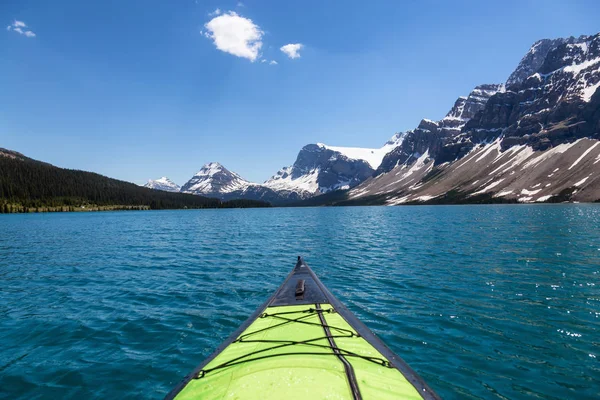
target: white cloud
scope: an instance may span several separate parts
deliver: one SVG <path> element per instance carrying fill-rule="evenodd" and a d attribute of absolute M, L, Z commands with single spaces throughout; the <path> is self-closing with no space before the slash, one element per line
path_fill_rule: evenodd
<path fill-rule="evenodd" d="M 206 31 L 205 36 L 211 38 L 218 50 L 240 57 L 249 59 L 253 62 L 259 57 L 259 53 L 262 46 L 262 37 L 264 33 L 251 19 L 245 18 L 232 11 L 230 11 L 214 18 L 205 24 Z"/>
<path fill-rule="evenodd" d="M 268 61 L 265 59 L 261 59 L 260 63 L 261 61 L 261 63 L 265 63 Z"/>
<path fill-rule="evenodd" d="M 8 31 L 13 31 L 30 38 L 35 37 L 36 37 L 36 34 L 30 30 L 24 30 L 27 26 L 24 22 L 16 20 L 12 23 L 12 24 L 6 27 L 7 32 Z"/>
<path fill-rule="evenodd" d="M 281 47 L 280 50 L 286 54 L 290 59 L 300 58 L 300 56 L 299 52 L 304 46 L 303 44 L 297 43 L 295 44 L 287 44 Z"/>
<path fill-rule="evenodd" d="M 219 9 L 221 8 L 217 8 L 212 12 L 208 14 L 208 15 L 212 17 L 213 16 L 217 16 L 221 14 L 223 12 Z"/>
<path fill-rule="evenodd" d="M 277 65 L 278 64 L 275 60 L 271 60 L 269 63 L 269 65 Z"/>

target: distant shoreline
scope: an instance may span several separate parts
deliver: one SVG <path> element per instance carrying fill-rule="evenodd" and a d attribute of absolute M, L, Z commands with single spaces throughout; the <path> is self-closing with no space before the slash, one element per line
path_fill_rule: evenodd
<path fill-rule="evenodd" d="M 79 206 L 47 207 L 25 207 L 21 206 L 14 208 L 7 212 L 0 204 L 0 215 L 5 214 L 25 214 L 48 213 L 81 213 L 115 211 L 148 211 L 181 210 L 225 209 L 260 208 L 322 208 L 357 207 L 400 207 L 407 206 L 411 207 L 428 206 L 478 206 L 501 205 L 525 206 L 530 205 L 563 205 L 568 204 L 575 205 L 579 204 L 596 205 L 600 204 L 600 202 L 582 202 L 564 201 L 562 202 L 537 202 L 533 203 L 515 202 L 499 202 L 445 203 L 413 202 L 409 203 L 392 205 L 380 204 L 345 204 L 323 205 L 284 206 L 258 207 L 221 207 L 217 208 L 213 207 L 189 208 L 168 208 L 154 209 L 146 205 L 125 205 L 91 206 L 93 205 Z"/>
<path fill-rule="evenodd" d="M 69 212 L 92 212 L 115 211 L 139 211 L 162 210 L 182 210 L 205 209 L 220 209 L 243 208 L 269 208 L 269 206 L 262 205 L 254 207 L 243 206 L 236 206 L 235 202 L 231 203 L 223 202 L 220 207 L 192 207 L 170 208 L 153 208 L 148 205 L 108 205 L 102 206 L 89 204 L 74 206 L 51 206 L 27 207 L 20 204 L 0 203 L 0 214 L 19 214 L 42 213 Z"/>
<path fill-rule="evenodd" d="M 6 204 L 0 205 L 0 214 L 16 214 L 39 213 L 64 212 L 89 212 L 112 211 L 142 211 L 151 209 L 148 205 L 109 205 L 105 206 L 91 205 L 69 206 L 56 206 L 26 207 L 19 204 L 10 204 Z"/>

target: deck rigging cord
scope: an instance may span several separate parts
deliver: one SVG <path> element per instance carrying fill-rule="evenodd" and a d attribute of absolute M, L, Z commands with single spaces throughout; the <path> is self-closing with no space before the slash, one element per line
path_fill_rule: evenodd
<path fill-rule="evenodd" d="M 244 363 L 275 357 L 295 355 L 320 355 L 352 357 L 363 359 L 388 368 L 394 368 L 388 360 L 382 358 L 365 356 L 346 350 L 337 346 L 313 343 L 322 340 L 328 340 L 338 338 L 344 338 L 361 337 L 358 333 L 348 329 L 332 326 L 323 322 L 318 322 L 305 321 L 305 319 L 315 316 L 319 316 L 328 313 L 337 313 L 334 308 L 324 309 L 318 308 L 310 308 L 303 310 L 273 313 L 272 314 L 266 313 L 261 314 L 258 318 L 275 318 L 283 321 L 283 322 L 255 331 L 244 334 L 231 343 L 271 343 L 276 345 L 271 347 L 251 352 L 227 361 L 212 368 L 206 368 L 199 371 L 194 377 L 194 379 L 199 379 L 216 370 Z M 343 334 L 321 336 L 300 341 L 286 340 L 246 339 L 249 337 L 256 334 L 285 325 L 290 323 L 298 323 L 312 325 L 321 327 L 327 330 L 334 330 Z M 330 350 L 333 352 L 290 352 L 264 355 L 253 357 L 252 356 L 269 351 L 297 345 L 308 346 Z M 282 315 L 297 314 L 299 313 L 305 314 L 295 318 L 289 318 Z"/>

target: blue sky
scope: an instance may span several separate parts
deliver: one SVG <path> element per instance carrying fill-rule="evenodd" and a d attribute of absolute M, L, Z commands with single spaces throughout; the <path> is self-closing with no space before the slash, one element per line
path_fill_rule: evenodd
<path fill-rule="evenodd" d="M 218 161 L 251 181 L 264 181 L 284 165 L 291 165 L 302 145 L 319 142 L 341 146 L 379 147 L 396 132 L 414 128 L 422 118 L 440 119 L 459 95 L 466 95 L 477 84 L 503 82 L 535 40 L 600 32 L 600 2 L 596 1 L 394 1 L 267 1 L 141 0 L 105 1 L 56 0 L 52 1 L 4 0 L 0 4 L 0 22 L 7 28 L 0 30 L 0 145 L 59 166 L 87 170 L 138 183 L 165 175 L 182 185 L 208 161 Z M 280 49 L 289 44 L 302 44 L 296 54 L 292 45 L 287 54 Z"/>

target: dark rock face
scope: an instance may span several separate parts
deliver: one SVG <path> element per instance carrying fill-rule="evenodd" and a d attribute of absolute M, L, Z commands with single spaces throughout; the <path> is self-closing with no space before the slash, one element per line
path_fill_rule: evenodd
<path fill-rule="evenodd" d="M 504 86 L 501 84 L 485 84 L 477 86 L 467 97 L 459 97 L 452 108 L 443 120 L 445 126 L 450 128 L 452 120 L 466 121 L 474 117 L 479 110 L 483 109 L 489 98 L 498 92 L 504 90 Z"/>
<path fill-rule="evenodd" d="M 597 107 L 591 97 L 600 80 L 600 34 L 592 36 L 539 41 L 534 44 L 507 82 L 508 91 L 501 85 L 480 85 L 466 98 L 459 98 L 445 118 L 437 122 L 423 120 L 415 130 L 409 132 L 402 145 L 388 154 L 375 174 L 387 173 L 396 166 L 412 162 L 415 154 L 423 154 L 427 149 L 437 165 L 459 159 L 480 143 L 493 141 L 502 135 L 502 150 L 515 145 L 529 144 L 535 150 L 542 150 L 584 137 L 598 137 Z"/>
<path fill-rule="evenodd" d="M 275 205 L 282 205 L 291 202 L 295 202 L 303 199 L 302 195 L 296 192 L 288 191 L 276 191 L 262 185 L 253 184 L 243 189 L 222 194 L 218 197 L 224 200 L 244 199 L 265 201 Z"/>
<path fill-rule="evenodd" d="M 437 123 L 430 121 L 427 122 L 421 121 L 419 127 L 407 134 L 402 145 L 396 148 L 385 156 L 383 161 L 376 174 L 384 173 L 389 171 L 398 165 L 405 164 L 409 164 L 423 155 L 425 152 L 434 153 L 437 151 L 441 143 L 442 130 Z"/>
<path fill-rule="evenodd" d="M 540 69 L 544 63 L 549 52 L 564 44 L 580 43 L 586 40 L 588 36 L 582 36 L 578 38 L 571 37 L 567 38 L 549 39 L 543 39 L 538 41 L 533 44 L 527 54 L 523 57 L 518 66 L 511 74 L 507 80 L 506 85 L 509 90 L 513 85 L 522 83 L 525 80 Z"/>
<path fill-rule="evenodd" d="M 317 170 L 317 183 L 322 193 L 336 189 L 340 186 L 347 186 L 352 187 L 368 178 L 372 175 L 373 170 L 366 161 L 351 159 L 340 153 L 315 144 L 309 144 L 302 148 L 292 168 L 291 177 L 295 178 Z"/>
<path fill-rule="evenodd" d="M 504 90 L 504 86 L 500 84 L 485 84 L 476 87 L 467 97 L 459 97 L 452 108 L 442 120 L 436 122 L 431 120 L 423 119 L 417 128 L 407 132 L 402 144 L 386 155 L 375 174 L 377 175 L 388 172 L 398 165 L 410 163 L 421 155 L 428 151 L 430 156 L 438 163 L 450 161 L 465 154 L 472 148 L 472 144 L 461 134 L 466 123 L 485 107 L 487 103 L 495 94 Z"/>
<path fill-rule="evenodd" d="M 585 137 L 597 137 L 597 106 L 593 94 L 600 81 L 600 34 L 589 37 L 585 36 L 572 43 L 572 38 L 550 50 L 538 71 L 520 83 L 514 85 L 504 93 L 499 93 L 491 98 L 483 110 L 464 127 L 463 131 L 475 144 L 503 135 L 502 148 L 506 149 L 512 146 L 522 144 L 530 145 L 535 150 L 542 150 Z"/>
<path fill-rule="evenodd" d="M 459 98 L 445 118 L 439 121 L 423 120 L 416 129 L 407 132 L 403 143 L 386 155 L 376 174 L 377 178 L 367 180 L 349 192 L 349 198 L 356 204 L 368 198 L 369 204 L 385 203 L 392 204 L 426 201 L 442 197 L 448 200 L 447 193 L 454 193 L 451 197 L 460 201 L 542 201 L 566 198 L 581 201 L 600 201 L 600 178 L 595 177 L 600 165 L 600 82 L 600 33 L 592 36 L 539 41 L 534 44 L 509 79 L 505 87 L 500 85 L 484 85 L 477 87 L 468 98 Z"/>
<path fill-rule="evenodd" d="M 350 158 L 339 152 L 320 144 L 308 144 L 301 149 L 294 164 L 281 170 L 264 184 L 266 186 L 276 190 L 283 190 L 296 191 L 300 197 L 305 198 L 317 194 L 325 193 L 342 188 L 349 188 L 355 186 L 371 176 L 374 171 L 367 162 L 363 160 Z"/>

